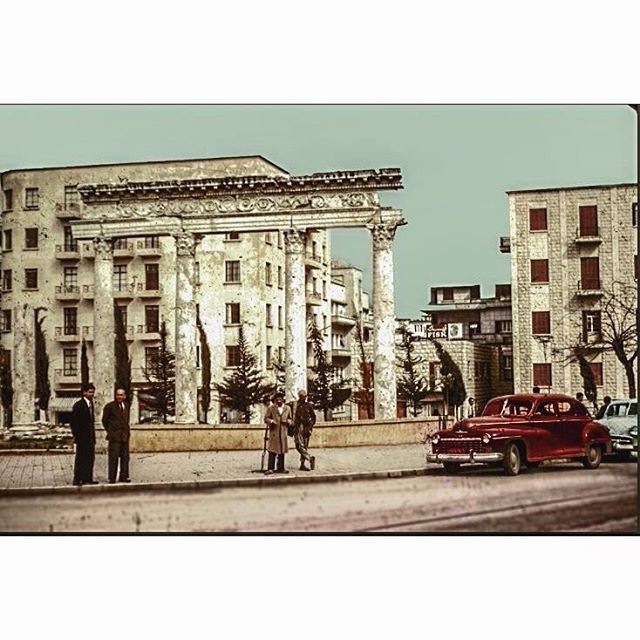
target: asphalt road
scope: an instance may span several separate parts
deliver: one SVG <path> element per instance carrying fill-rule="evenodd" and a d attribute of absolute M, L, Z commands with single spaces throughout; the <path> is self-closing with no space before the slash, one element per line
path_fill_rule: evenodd
<path fill-rule="evenodd" d="M 417 533 L 422 532 L 567 532 L 634 533 L 638 531 L 637 464 L 610 462 L 593 471 L 584 470 L 580 464 L 554 464 L 510 478 L 493 469 L 466 470 L 455 476 L 447 476 L 438 468 L 422 477 L 336 483 L 191 491 L 67 496 L 0 498 L 0 531 L 29 532 L 313 532 Z"/>

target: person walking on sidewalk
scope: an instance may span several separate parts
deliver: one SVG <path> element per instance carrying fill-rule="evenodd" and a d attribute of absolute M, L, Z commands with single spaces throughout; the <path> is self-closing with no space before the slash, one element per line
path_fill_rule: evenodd
<path fill-rule="evenodd" d="M 285 462 L 285 455 L 288 451 L 287 436 L 288 427 L 293 424 L 291 409 L 289 406 L 284 404 L 284 393 L 277 392 L 273 399 L 274 403 L 269 406 L 266 412 L 265 419 L 265 424 L 269 427 L 268 432 L 267 450 L 268 452 L 268 467 L 265 474 L 280 473 L 288 473 L 284 466 Z"/>
<path fill-rule="evenodd" d="M 95 412 L 93 398 L 94 398 L 95 388 L 93 384 L 88 383 L 82 385 L 82 396 L 73 406 L 70 423 L 75 445 L 75 452 L 73 484 L 79 486 L 86 484 L 99 484 L 93 478 L 93 473 L 95 458 Z"/>
<path fill-rule="evenodd" d="M 298 391 L 298 400 L 293 402 L 292 407 L 294 431 L 294 440 L 296 449 L 300 455 L 300 471 L 309 471 L 315 469 L 315 456 L 311 456 L 308 450 L 310 438 L 316 421 L 316 417 L 313 404 L 307 400 L 307 394 L 306 390 L 302 389 Z M 304 464 L 309 461 L 309 468 Z"/>
<path fill-rule="evenodd" d="M 115 483 L 119 464 L 120 468 L 119 481 L 127 483 L 131 482 L 129 475 L 129 443 L 130 437 L 129 406 L 126 402 L 126 393 L 124 389 L 118 387 L 115 394 L 115 400 L 106 404 L 103 411 L 102 424 L 107 432 L 108 450 L 108 475 L 109 483 Z"/>

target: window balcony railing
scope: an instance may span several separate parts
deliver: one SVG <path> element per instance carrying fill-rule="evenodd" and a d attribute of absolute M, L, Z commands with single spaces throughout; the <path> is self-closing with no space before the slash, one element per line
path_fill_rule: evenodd
<path fill-rule="evenodd" d="M 150 324 L 148 325 L 137 325 L 136 337 L 141 340 L 160 340 L 160 329 L 159 325 Z"/>
<path fill-rule="evenodd" d="M 81 202 L 61 202 L 55 204 L 56 215 L 58 218 L 63 219 L 78 218 L 81 214 Z"/>
<path fill-rule="evenodd" d="M 56 245 L 55 257 L 60 260 L 71 259 L 78 260 L 80 256 L 79 248 L 77 243 L 66 243 L 62 245 Z"/>
<path fill-rule="evenodd" d="M 56 341 L 65 342 L 76 342 L 80 340 L 80 332 L 78 326 L 65 326 L 61 327 L 57 326 L 59 327 L 55 327 L 55 337 Z"/>
<path fill-rule="evenodd" d="M 576 243 L 600 243 L 602 240 L 600 234 L 600 228 L 597 226 L 591 226 L 587 227 L 578 227 L 576 231 Z"/>
<path fill-rule="evenodd" d="M 114 283 L 113 290 L 113 297 L 116 299 L 133 298 L 135 293 L 134 284 L 118 284 Z"/>
<path fill-rule="evenodd" d="M 595 280 L 591 279 L 587 280 L 583 279 L 578 281 L 577 286 L 577 295 L 582 297 L 591 296 L 599 296 L 603 295 L 601 288 L 601 284 L 599 280 Z"/>
<path fill-rule="evenodd" d="M 113 258 L 133 258 L 135 253 L 134 243 L 129 242 L 115 242 L 113 248 Z"/>
<path fill-rule="evenodd" d="M 62 284 L 55 287 L 55 298 L 58 300 L 80 300 L 81 298 L 80 287 L 77 285 L 66 285 Z"/>
<path fill-rule="evenodd" d="M 306 303 L 310 305 L 318 306 L 322 304 L 322 295 L 318 292 L 308 291 L 306 294 Z"/>
<path fill-rule="evenodd" d="M 64 383 L 79 384 L 81 376 L 80 374 L 80 370 L 76 368 L 68 368 L 66 369 L 55 369 L 54 374 L 54 382 L 59 383 Z"/>
<path fill-rule="evenodd" d="M 160 246 L 158 242 L 137 241 L 137 254 L 142 257 L 160 257 L 162 253 Z"/>
<path fill-rule="evenodd" d="M 305 257 L 305 264 L 309 267 L 318 269 L 322 269 L 322 258 L 319 254 L 311 252 L 306 252 Z"/>
<path fill-rule="evenodd" d="M 162 295 L 162 285 L 159 283 L 137 283 L 137 293 L 138 297 L 148 298 L 161 297 Z"/>

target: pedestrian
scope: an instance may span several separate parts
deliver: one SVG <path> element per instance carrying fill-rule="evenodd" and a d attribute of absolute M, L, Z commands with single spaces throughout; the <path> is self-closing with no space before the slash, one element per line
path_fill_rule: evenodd
<path fill-rule="evenodd" d="M 268 432 L 267 450 L 268 452 L 268 467 L 264 474 L 283 473 L 288 473 L 284 466 L 285 462 L 285 455 L 288 451 L 287 436 L 287 431 L 288 427 L 293 425 L 292 415 L 290 406 L 284 404 L 284 393 L 277 392 L 273 399 L 274 404 L 270 405 L 267 409 L 265 417 L 265 424 L 269 427 Z"/>
<path fill-rule="evenodd" d="M 476 413 L 475 402 L 475 398 L 470 396 L 465 404 L 464 411 L 464 418 L 471 418 L 475 417 Z"/>
<path fill-rule="evenodd" d="M 313 428 L 316 422 L 316 417 L 313 404 L 307 398 L 307 394 L 306 390 L 302 389 L 298 391 L 298 400 L 292 403 L 292 409 L 295 447 L 300 455 L 300 465 L 299 470 L 304 471 L 315 470 L 315 456 L 311 456 L 308 451 L 309 443 Z M 309 468 L 304 464 L 307 460 L 309 463 Z"/>
<path fill-rule="evenodd" d="M 608 395 L 604 397 L 602 406 L 598 410 L 594 419 L 599 420 L 604 418 L 608 407 L 612 403 L 612 398 Z"/>
<path fill-rule="evenodd" d="M 107 432 L 108 450 L 108 479 L 111 484 L 115 483 L 119 468 L 119 482 L 130 483 L 129 468 L 130 414 L 130 408 L 126 401 L 126 391 L 119 387 L 115 393 L 115 400 L 110 402 L 105 405 L 102 416 L 102 425 Z"/>
<path fill-rule="evenodd" d="M 70 423 L 75 445 L 75 456 L 74 463 L 73 484 L 79 486 L 86 484 L 99 484 L 93 478 L 93 471 L 95 459 L 95 413 L 94 402 L 95 386 L 90 383 L 84 383 L 82 387 L 82 397 L 73 405 Z"/>

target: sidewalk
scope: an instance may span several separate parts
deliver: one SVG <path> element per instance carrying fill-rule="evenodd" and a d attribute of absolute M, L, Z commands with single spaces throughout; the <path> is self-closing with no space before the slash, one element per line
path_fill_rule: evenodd
<path fill-rule="evenodd" d="M 310 482 L 313 478 L 348 479 L 366 474 L 403 470 L 425 469 L 425 450 L 423 444 L 407 445 L 315 449 L 312 453 L 316 455 L 316 470 L 312 472 L 298 471 L 299 457 L 294 449 L 285 458 L 290 474 L 265 477 L 251 471 L 260 468 L 261 452 L 249 451 L 142 453 L 131 455 L 130 474 L 133 482 L 139 488 L 157 488 L 174 483 L 209 483 L 219 481 L 245 481 L 249 482 L 279 480 L 295 481 L 298 477 Z M 0 494 L 17 489 L 32 489 L 58 487 L 72 487 L 73 465 L 74 456 L 69 453 L 41 454 L 0 454 Z M 106 484 L 106 455 L 100 453 L 96 458 L 94 478 L 102 484 Z M 115 489 L 134 488 L 135 485 L 105 485 Z M 90 486 L 81 488 L 82 491 L 95 488 Z"/>

